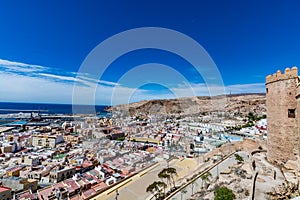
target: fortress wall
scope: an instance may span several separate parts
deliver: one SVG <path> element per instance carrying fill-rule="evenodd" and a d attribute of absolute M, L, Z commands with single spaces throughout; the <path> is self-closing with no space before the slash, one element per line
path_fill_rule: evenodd
<path fill-rule="evenodd" d="M 275 74 L 267 76 L 266 79 L 266 99 L 267 113 L 268 135 L 268 150 L 267 157 L 269 161 L 275 163 L 279 164 L 283 164 L 289 160 L 296 160 L 298 152 L 296 151 L 298 144 L 299 137 L 298 136 L 298 131 L 297 108 L 296 95 L 298 80 L 298 70 L 295 66 L 292 69 L 286 68 L 283 74 L 278 70 Z"/>
<path fill-rule="evenodd" d="M 291 68 L 286 68 L 283 73 L 279 70 L 275 73 L 271 75 L 268 75 L 266 78 L 266 84 L 267 84 L 278 81 L 294 78 L 298 77 L 298 69 L 297 67 L 293 67 L 290 69 Z"/>
<path fill-rule="evenodd" d="M 257 150 L 260 146 L 262 149 L 266 149 L 266 142 L 262 140 L 249 139 L 245 138 L 244 139 L 243 141 L 228 143 L 225 144 L 220 147 L 213 150 L 203 155 L 203 159 L 206 160 L 216 155 L 228 155 L 233 152 L 238 151 L 245 151 L 249 153 L 250 154 L 253 150 Z"/>

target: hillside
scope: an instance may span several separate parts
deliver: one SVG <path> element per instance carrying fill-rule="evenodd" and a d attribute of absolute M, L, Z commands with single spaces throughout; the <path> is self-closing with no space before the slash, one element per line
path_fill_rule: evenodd
<path fill-rule="evenodd" d="M 209 97 L 190 97 L 174 99 L 154 100 L 146 100 L 138 102 L 128 104 L 124 104 L 110 107 L 106 110 L 127 115 L 129 114 L 132 115 L 140 114 L 144 115 L 149 114 L 168 114 L 173 115 L 177 114 L 182 115 L 192 115 L 204 113 L 215 112 L 224 112 L 230 115 L 244 115 L 251 112 L 261 115 L 266 113 L 266 99 L 265 94 L 257 94 L 239 94 L 223 96 Z"/>

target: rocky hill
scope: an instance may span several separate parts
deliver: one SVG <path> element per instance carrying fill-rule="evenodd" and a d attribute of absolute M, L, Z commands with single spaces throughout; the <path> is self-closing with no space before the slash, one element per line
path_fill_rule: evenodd
<path fill-rule="evenodd" d="M 266 114 L 266 99 L 265 94 L 258 94 L 246 94 L 226 95 L 211 97 L 190 97 L 174 99 L 154 100 L 148 100 L 127 104 L 119 105 L 108 108 L 108 112 L 109 111 L 125 114 L 135 115 L 140 114 L 158 114 L 165 115 L 163 114 L 174 115 L 192 115 L 204 113 L 219 112 L 224 112 L 230 115 L 244 115 L 250 112 L 256 113 L 257 115 L 261 115 Z"/>

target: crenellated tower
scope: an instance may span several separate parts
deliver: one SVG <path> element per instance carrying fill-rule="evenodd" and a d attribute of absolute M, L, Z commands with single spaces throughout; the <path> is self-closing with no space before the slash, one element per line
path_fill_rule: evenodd
<path fill-rule="evenodd" d="M 299 151 L 299 142 L 298 127 L 298 123 L 300 123 L 300 120 L 297 119 L 300 114 L 299 110 L 300 106 L 300 98 L 297 99 L 296 97 L 300 96 L 300 88 L 298 91 L 297 89 L 299 81 L 298 76 L 298 70 L 296 66 L 292 68 L 286 68 L 283 74 L 279 69 L 275 74 L 266 77 L 266 99 L 267 113 L 268 135 L 268 146 L 267 159 L 271 162 L 276 164 L 283 165 L 289 160 L 294 161 L 298 159 Z"/>

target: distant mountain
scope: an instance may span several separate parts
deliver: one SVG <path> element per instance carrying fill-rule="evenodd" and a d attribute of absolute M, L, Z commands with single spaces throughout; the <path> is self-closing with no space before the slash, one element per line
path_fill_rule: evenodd
<path fill-rule="evenodd" d="M 190 97 L 174 99 L 152 100 L 146 100 L 138 102 L 128 104 L 124 104 L 115 106 L 108 108 L 108 111 L 125 114 L 125 115 L 150 114 L 155 114 L 182 115 L 192 115 L 203 114 L 213 112 L 224 112 L 229 115 L 245 115 L 251 112 L 261 115 L 266 114 L 266 99 L 265 94 L 261 93 L 255 94 L 243 94 L 223 95 L 212 97 L 201 96 L 199 97 Z"/>

